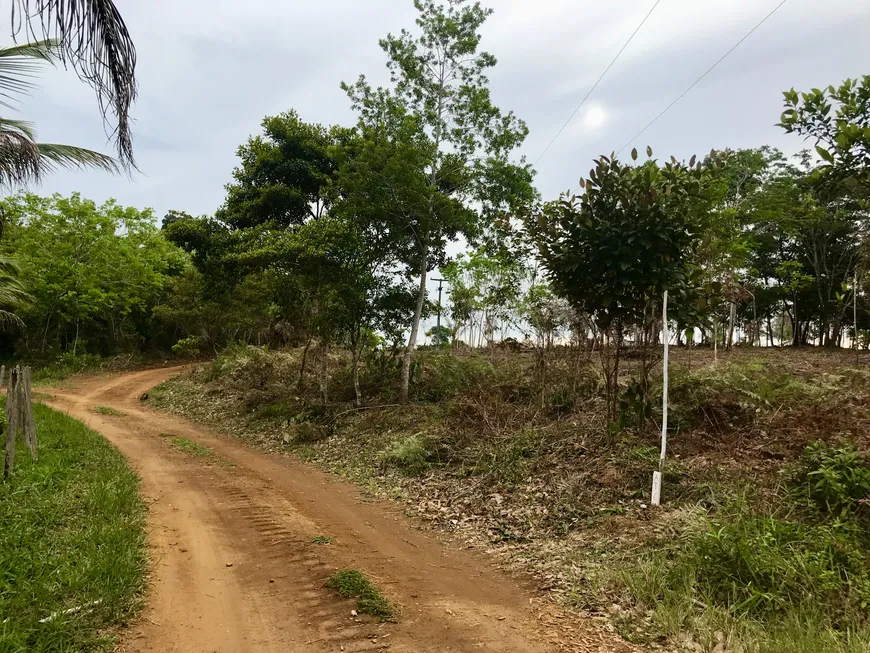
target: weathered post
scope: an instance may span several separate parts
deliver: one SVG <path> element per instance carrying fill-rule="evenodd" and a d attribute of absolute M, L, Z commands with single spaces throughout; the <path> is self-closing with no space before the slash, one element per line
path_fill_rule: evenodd
<path fill-rule="evenodd" d="M 9 381 L 7 391 L 6 416 L 6 444 L 4 466 L 4 477 L 8 477 L 12 472 L 14 468 L 15 448 L 18 425 L 19 412 L 17 402 L 18 369 L 13 367 L 10 371 Z"/>
<path fill-rule="evenodd" d="M 21 397 L 22 417 L 22 426 L 27 444 L 34 462 L 38 462 L 38 450 L 37 435 L 33 413 L 31 379 L 31 369 L 29 366 L 22 369 Z"/>

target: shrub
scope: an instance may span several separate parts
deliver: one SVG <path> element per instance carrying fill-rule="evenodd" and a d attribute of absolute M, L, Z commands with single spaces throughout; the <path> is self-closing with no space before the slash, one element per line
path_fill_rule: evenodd
<path fill-rule="evenodd" d="M 709 530 L 698 539 L 697 548 L 699 561 L 698 578 L 701 591 L 713 601 L 739 614 L 762 615 L 769 612 L 791 610 L 809 602 L 827 608 L 832 618 L 842 620 L 859 613 L 870 604 L 870 560 L 861 541 L 860 529 L 856 525 L 842 522 L 819 525 L 807 525 L 770 516 L 749 515 L 742 511 L 729 513 L 712 522 Z"/>
<path fill-rule="evenodd" d="M 483 384 L 494 374 L 494 368 L 490 362 L 479 356 L 460 357 L 444 354 L 435 354 L 430 356 L 420 357 L 413 370 L 413 392 L 418 399 L 436 402 Z"/>
<path fill-rule="evenodd" d="M 806 447 L 800 467 L 793 481 L 796 491 L 811 501 L 822 510 L 837 515 L 856 514 L 865 510 L 870 499 L 870 467 L 865 459 L 853 445 L 849 444 L 833 447 L 822 441 L 815 441 Z"/>
<path fill-rule="evenodd" d="M 181 339 L 174 345 L 171 348 L 172 352 L 185 357 L 194 358 L 200 355 L 204 340 L 197 336 L 189 336 L 189 337 Z"/>
<path fill-rule="evenodd" d="M 409 475 L 417 475 L 422 473 L 428 468 L 428 451 L 425 443 L 419 436 L 414 435 L 401 440 L 395 441 L 379 455 L 383 463 L 397 467 Z"/>
<path fill-rule="evenodd" d="M 60 380 L 69 376 L 99 369 L 103 360 L 97 355 L 85 353 L 74 354 L 70 351 L 59 355 L 53 362 L 48 365 L 33 372 L 33 381 L 47 381 Z"/>

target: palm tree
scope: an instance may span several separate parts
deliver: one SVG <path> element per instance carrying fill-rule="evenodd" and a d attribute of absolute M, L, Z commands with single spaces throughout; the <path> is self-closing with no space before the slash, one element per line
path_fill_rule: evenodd
<path fill-rule="evenodd" d="M 12 187 L 38 181 L 46 173 L 60 167 L 74 168 L 95 167 L 111 172 L 119 172 L 119 164 L 112 158 L 88 149 L 65 145 L 37 143 L 32 123 L 0 117 L 0 186 Z M 15 95 L 25 93 L 33 87 L 32 77 L 41 64 L 57 60 L 62 50 L 57 41 L 44 41 L 0 49 L 0 106 L 14 108 Z"/>
<path fill-rule="evenodd" d="M 20 268 L 14 259 L 0 255 L 0 332 L 12 328 L 24 328 L 24 323 L 12 310 L 29 303 L 32 298 L 26 291 L 20 279 Z"/>
<path fill-rule="evenodd" d="M 53 40 L 58 43 L 57 56 L 64 65 L 70 64 L 81 79 L 95 89 L 101 112 L 108 125 L 108 112 L 113 114 L 115 124 L 111 131 L 117 146 L 119 160 L 125 168 L 135 167 L 128 114 L 136 95 L 135 69 L 136 63 L 136 50 L 126 26 L 112 0 L 12 0 L 12 36 L 15 40 L 22 33 L 26 40 Z"/>

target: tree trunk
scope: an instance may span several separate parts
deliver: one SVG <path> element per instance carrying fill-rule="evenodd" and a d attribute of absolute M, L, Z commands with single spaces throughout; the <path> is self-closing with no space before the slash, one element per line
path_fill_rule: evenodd
<path fill-rule="evenodd" d="M 297 384 L 297 391 L 300 393 L 304 390 L 304 377 L 309 349 L 312 340 L 312 336 L 309 337 L 304 348 L 302 360 L 301 361 L 299 377 Z"/>
<path fill-rule="evenodd" d="M 728 336 L 726 344 L 726 349 L 730 350 L 732 346 L 735 326 L 736 316 L 736 303 L 732 302 L 730 303 L 729 320 L 729 325 Z"/>
<path fill-rule="evenodd" d="M 409 395 L 410 369 L 426 294 L 426 284 L 428 264 L 428 241 L 424 241 L 421 254 L 421 258 L 420 281 L 416 306 L 410 334 L 404 354 L 402 370 L 400 394 L 400 399 L 402 403 L 407 403 Z"/>
<path fill-rule="evenodd" d="M 328 342 L 321 342 L 320 349 L 320 366 L 319 381 L 322 400 L 324 406 L 328 404 L 328 360 L 329 346 Z"/>
<path fill-rule="evenodd" d="M 362 398 L 359 380 L 359 367 L 360 351 L 361 347 L 360 342 L 361 338 L 358 338 L 354 348 L 352 356 L 352 372 L 357 408 L 362 407 Z"/>

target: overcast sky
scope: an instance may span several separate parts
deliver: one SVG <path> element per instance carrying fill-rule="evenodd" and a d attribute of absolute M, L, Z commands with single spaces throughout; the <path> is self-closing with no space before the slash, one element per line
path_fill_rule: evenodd
<path fill-rule="evenodd" d="M 257 130 L 262 117 L 294 108 L 308 121 L 351 125 L 355 120 L 339 84 L 364 73 L 376 82 L 386 81 L 385 58 L 376 41 L 387 33 L 415 26 L 412 0 L 149 0 L 115 0 L 133 36 L 138 52 L 139 99 L 134 109 L 134 146 L 141 173 L 130 180 L 94 172 L 62 172 L 46 179 L 36 193 L 77 191 L 98 202 L 114 196 L 121 204 L 153 208 L 160 218 L 169 208 L 210 215 L 220 204 L 235 161 L 235 149 Z M 803 145 L 774 126 L 781 112 L 781 90 L 823 86 L 870 72 L 870 3 L 865 0 L 790 0 L 635 144 L 652 146 L 657 156 L 686 157 L 715 148 L 774 145 L 793 153 Z M 618 149 L 776 6 L 780 0 L 663 0 L 584 107 L 538 165 L 537 186 L 546 199 L 575 186 L 596 155 Z M 513 109 L 531 128 L 522 151 L 533 163 L 653 4 L 653 0 L 488 0 L 496 12 L 485 26 L 483 46 L 500 60 L 491 76 L 493 96 L 501 109 Z M 40 139 L 110 151 L 91 90 L 70 72 L 49 70 L 40 89 L 23 103 L 20 117 L 35 121 Z"/>

